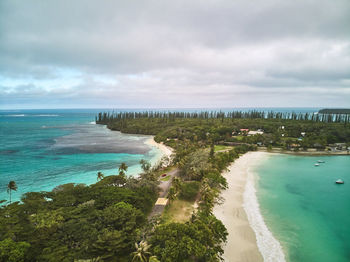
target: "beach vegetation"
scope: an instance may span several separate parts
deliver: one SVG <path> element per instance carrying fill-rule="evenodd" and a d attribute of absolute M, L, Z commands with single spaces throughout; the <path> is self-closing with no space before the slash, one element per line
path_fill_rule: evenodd
<path fill-rule="evenodd" d="M 104 174 L 102 172 L 98 172 L 97 175 L 97 181 L 99 181 L 103 179 L 104 178 Z"/>
<path fill-rule="evenodd" d="M 151 163 L 143 159 L 141 159 L 140 162 L 139 162 L 143 171 L 143 172 L 147 173 L 151 171 Z"/>
<path fill-rule="evenodd" d="M 145 241 L 143 240 L 138 243 L 135 243 L 136 252 L 135 250 L 132 254 L 133 255 L 132 262 L 148 262 L 151 255 L 151 254 L 148 250 L 150 249 L 150 245 Z"/>
<path fill-rule="evenodd" d="M 182 183 L 181 184 L 179 196 L 179 199 L 191 201 L 194 201 L 198 193 L 200 186 L 200 182 L 196 181 L 186 181 Z"/>
<path fill-rule="evenodd" d="M 221 244 L 226 240 L 227 234 L 226 230 L 222 223 L 212 215 L 208 216 L 200 213 L 198 213 L 185 223 L 178 223 L 174 222 L 162 224 L 155 228 L 155 230 L 150 239 L 152 253 L 161 261 L 182 261 L 220 261 L 223 252 Z"/>
<path fill-rule="evenodd" d="M 9 200 L 10 204 L 11 202 L 12 198 L 11 200 L 12 191 L 17 191 L 17 185 L 15 181 L 10 181 L 7 186 L 7 193 L 9 193 Z"/>
<path fill-rule="evenodd" d="M 122 162 L 124 163 L 120 163 L 122 164 L 120 165 L 118 171 L 119 169 L 119 175 L 121 176 L 125 176 L 128 168 L 129 167 L 125 164 L 127 163 Z"/>
<path fill-rule="evenodd" d="M 30 244 L 26 242 L 18 242 L 14 241 L 10 238 L 3 239 L 5 240 L 0 241 L 0 261 L 15 262 L 23 262 L 25 261 L 26 253 L 27 253 L 29 248 L 30 248 Z"/>
<path fill-rule="evenodd" d="M 1 256 L 0 261 L 67 261 L 100 259 L 100 261 L 130 261 L 136 244 L 140 241 L 142 231 L 147 222 L 147 217 L 153 206 L 158 196 L 158 192 L 154 187 L 140 179 L 127 178 L 120 174 L 112 177 L 107 176 L 95 184 L 88 186 L 81 184 L 67 184 L 58 186 L 50 192 L 31 192 L 23 195 L 21 201 L 0 207 L 0 252 Z M 3 259 L 5 254 L 22 254 L 17 260 Z"/>

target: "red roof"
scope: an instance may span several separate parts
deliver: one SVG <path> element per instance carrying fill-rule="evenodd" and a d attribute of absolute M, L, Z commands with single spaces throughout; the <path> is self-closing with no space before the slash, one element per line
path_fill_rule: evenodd
<path fill-rule="evenodd" d="M 240 129 L 241 132 L 248 132 L 250 130 L 248 129 Z"/>

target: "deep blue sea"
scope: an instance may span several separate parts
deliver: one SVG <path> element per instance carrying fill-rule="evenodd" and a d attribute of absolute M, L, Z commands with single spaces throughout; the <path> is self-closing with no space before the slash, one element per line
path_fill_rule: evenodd
<path fill-rule="evenodd" d="M 145 159 L 155 163 L 163 154 L 157 149 L 144 143 L 151 137 L 146 136 L 122 134 L 118 132 L 109 130 L 104 126 L 94 124 L 94 117 L 100 110 L 80 110 L 0 110 L 0 200 L 9 198 L 6 189 L 9 180 L 14 180 L 17 184 L 18 188 L 17 192 L 13 191 L 12 200 L 19 200 L 23 193 L 31 191 L 45 191 L 52 190 L 55 186 L 66 183 L 83 183 L 90 184 L 96 182 L 98 172 L 100 171 L 106 175 L 117 174 L 119 165 L 124 161 L 129 167 L 127 175 L 135 175 L 140 171 L 139 160 Z"/>

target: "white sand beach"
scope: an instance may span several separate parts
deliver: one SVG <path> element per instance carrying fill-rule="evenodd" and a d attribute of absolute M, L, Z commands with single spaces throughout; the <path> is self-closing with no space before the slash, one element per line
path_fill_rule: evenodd
<path fill-rule="evenodd" d="M 154 136 L 153 136 L 144 143 L 148 144 L 150 146 L 155 147 L 162 151 L 163 155 L 169 158 L 170 158 L 173 153 L 173 149 L 167 146 L 162 143 L 158 143 L 154 140 Z"/>
<path fill-rule="evenodd" d="M 260 152 L 249 152 L 239 158 L 229 167 L 229 171 L 224 174 L 228 183 L 228 189 L 221 192 L 221 196 L 225 201 L 220 205 L 216 205 L 213 211 L 216 217 L 222 221 L 226 227 L 229 233 L 226 244 L 224 247 L 224 256 L 225 261 L 234 262 L 248 262 L 271 261 L 284 261 L 284 256 L 281 248 L 277 240 L 275 240 L 265 225 L 259 210 L 255 195 L 253 174 L 249 174 L 249 169 L 253 167 L 262 160 L 268 156 L 268 153 Z M 271 248 L 271 245 L 274 250 L 266 250 L 266 248 Z M 264 246 L 266 241 L 268 241 L 267 246 Z M 273 258 L 271 260 L 271 251 Z"/>

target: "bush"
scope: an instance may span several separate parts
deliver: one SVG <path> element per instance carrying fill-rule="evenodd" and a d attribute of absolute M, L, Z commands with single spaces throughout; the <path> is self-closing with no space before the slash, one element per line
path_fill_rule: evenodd
<path fill-rule="evenodd" d="M 200 185 L 200 182 L 196 181 L 192 181 L 190 182 L 186 182 L 182 183 L 179 196 L 180 199 L 191 201 L 195 200 L 196 197 L 198 193 Z"/>

